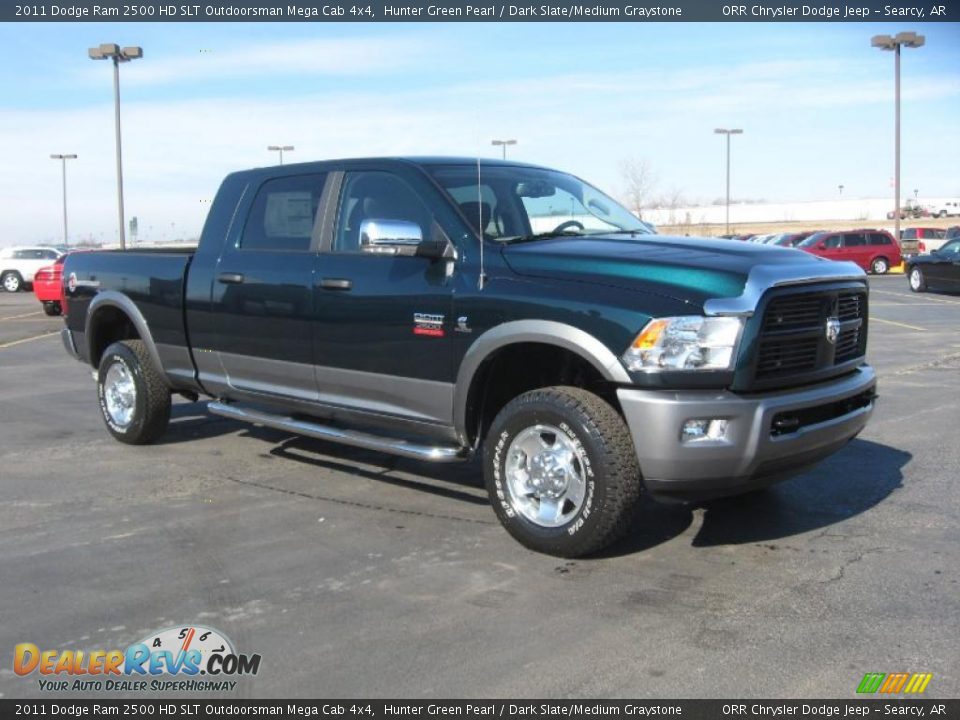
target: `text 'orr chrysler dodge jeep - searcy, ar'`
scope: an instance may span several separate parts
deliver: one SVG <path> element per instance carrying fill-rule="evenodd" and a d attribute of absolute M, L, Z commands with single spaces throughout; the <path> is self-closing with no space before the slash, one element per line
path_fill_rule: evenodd
<path fill-rule="evenodd" d="M 876 379 L 866 360 L 868 287 L 862 270 L 790 249 L 727 241 L 660 236 L 604 193 L 568 173 L 517 163 L 444 158 L 392 158 L 318 162 L 237 172 L 224 179 L 195 250 L 100 252 L 69 255 L 64 270 L 67 350 L 96 369 L 99 406 L 110 434 L 129 444 L 149 443 L 166 430 L 172 394 L 210 397 L 209 412 L 318 438 L 434 462 L 462 461 L 480 455 L 489 496 L 499 520 L 518 541 L 535 550 L 570 557 L 596 552 L 626 532 L 641 493 L 692 500 L 747 492 L 804 470 L 842 447 L 863 429 L 874 407 Z"/>

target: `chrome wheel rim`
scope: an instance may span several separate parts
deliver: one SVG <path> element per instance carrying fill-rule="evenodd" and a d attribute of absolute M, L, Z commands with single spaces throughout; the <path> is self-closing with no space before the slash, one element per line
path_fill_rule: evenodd
<path fill-rule="evenodd" d="M 517 513 L 538 526 L 552 528 L 564 525 L 572 520 L 582 508 L 586 494 L 585 470 L 587 463 L 583 448 L 560 429 L 551 425 L 538 424 L 522 431 L 511 442 L 506 455 L 505 475 L 510 504 Z"/>
<path fill-rule="evenodd" d="M 107 413 L 113 423 L 121 427 L 127 427 L 131 422 L 135 413 L 136 395 L 136 387 L 132 375 L 126 366 L 121 362 L 114 362 L 108 369 L 103 384 L 103 395 Z"/>
<path fill-rule="evenodd" d="M 7 275 L 3 280 L 3 284 L 5 289 L 9 292 L 16 292 L 19 288 L 19 280 L 13 275 Z"/>
<path fill-rule="evenodd" d="M 919 290 L 921 282 L 920 279 L 920 270 L 915 269 L 910 272 L 910 286 L 915 290 Z"/>
<path fill-rule="evenodd" d="M 885 273 L 887 269 L 887 265 L 885 261 L 877 260 L 874 264 L 874 272 L 877 274 L 881 274 Z"/>

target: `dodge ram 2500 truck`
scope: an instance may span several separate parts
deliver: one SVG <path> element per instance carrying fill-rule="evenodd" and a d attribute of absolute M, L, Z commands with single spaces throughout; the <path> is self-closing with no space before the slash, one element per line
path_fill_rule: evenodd
<path fill-rule="evenodd" d="M 500 521 L 519 542 L 538 551 L 571 557 L 595 552 L 626 532 L 641 492 L 683 500 L 749 492 L 808 468 L 845 445 L 863 429 L 874 408 L 876 379 L 866 360 L 868 286 L 863 272 L 852 264 L 822 260 L 797 250 L 732 242 L 655 235 L 619 203 L 570 174 L 518 163 L 441 158 L 324 161 L 251 170 L 228 175 L 217 194 L 195 251 L 94 252 L 68 256 L 64 270 L 66 323 L 62 338 L 69 353 L 94 367 L 100 409 L 109 433 L 128 444 L 153 442 L 167 427 L 172 394 L 209 397 L 210 413 L 322 439 L 433 462 L 461 461 L 480 453 L 490 499 Z"/>

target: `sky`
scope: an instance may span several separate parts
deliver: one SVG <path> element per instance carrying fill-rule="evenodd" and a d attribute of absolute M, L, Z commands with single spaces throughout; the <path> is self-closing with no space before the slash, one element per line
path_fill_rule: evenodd
<path fill-rule="evenodd" d="M 86 48 L 107 42 L 144 47 L 144 58 L 121 66 L 124 184 L 127 218 L 137 217 L 141 239 L 196 238 L 221 179 L 230 171 L 276 163 L 268 144 L 294 145 L 287 162 L 378 155 L 498 155 L 491 138 L 516 138 L 509 157 L 571 171 L 616 196 L 624 191 L 623 158 L 644 160 L 655 178 L 652 194 L 708 203 L 724 195 L 725 145 L 713 128 L 738 127 L 745 133 L 732 139 L 732 198 L 781 201 L 833 199 L 842 183 L 844 197 L 883 197 L 893 194 L 893 55 L 869 47 L 871 35 L 912 29 L 927 36 L 924 48 L 903 51 L 902 174 L 905 195 L 917 187 L 920 198 L 960 196 L 960 24 L 774 23 L 423 23 L 270 23 L 0 24 L 0 136 L 5 139 L 0 168 L 0 245 L 58 242 L 62 237 L 61 166 L 50 153 L 78 153 L 67 165 L 70 239 L 117 240 L 112 71 L 108 63 L 88 60 Z"/>

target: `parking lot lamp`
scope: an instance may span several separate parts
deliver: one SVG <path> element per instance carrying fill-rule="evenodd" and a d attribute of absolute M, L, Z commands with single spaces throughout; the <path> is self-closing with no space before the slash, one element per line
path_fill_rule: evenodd
<path fill-rule="evenodd" d="M 68 229 L 67 206 L 66 162 L 69 159 L 77 159 L 77 154 L 51 154 L 50 159 L 60 160 L 62 164 L 62 189 L 63 211 L 63 227 L 64 247 L 68 246 Z"/>
<path fill-rule="evenodd" d="M 283 153 L 286 152 L 292 151 L 296 148 L 291 145 L 271 145 L 267 147 L 268 151 L 279 152 L 279 164 L 283 166 Z"/>
<path fill-rule="evenodd" d="M 725 234 L 730 235 L 730 230 L 729 210 L 730 208 L 730 139 L 731 135 L 736 135 L 744 133 L 742 129 L 730 129 L 716 128 L 714 134 L 721 134 L 726 136 L 726 216 L 725 223 L 726 227 Z"/>
<path fill-rule="evenodd" d="M 118 203 L 119 237 L 121 250 L 125 249 L 125 232 L 122 167 L 121 136 L 119 73 L 119 67 L 121 63 L 143 58 L 143 48 L 136 46 L 125 47 L 121 49 L 119 45 L 110 43 L 104 43 L 97 47 L 88 49 L 88 54 L 91 59 L 98 60 L 112 59 L 114 70 L 115 126 L 116 159 L 117 173 Z"/>
<path fill-rule="evenodd" d="M 517 145 L 517 139 L 496 139 L 491 141 L 491 145 L 496 146 L 501 146 L 502 150 L 502 159 L 506 160 L 507 145 Z"/>
<path fill-rule="evenodd" d="M 900 112 L 901 99 L 900 66 L 901 46 L 912 48 L 918 48 L 924 45 L 925 37 L 914 32 L 901 32 L 894 36 L 886 35 L 877 35 L 872 37 L 871 46 L 886 51 L 893 51 L 895 56 L 895 205 L 894 209 L 895 231 L 895 237 L 900 239 L 900 217 L 901 213 L 900 202 Z"/>

